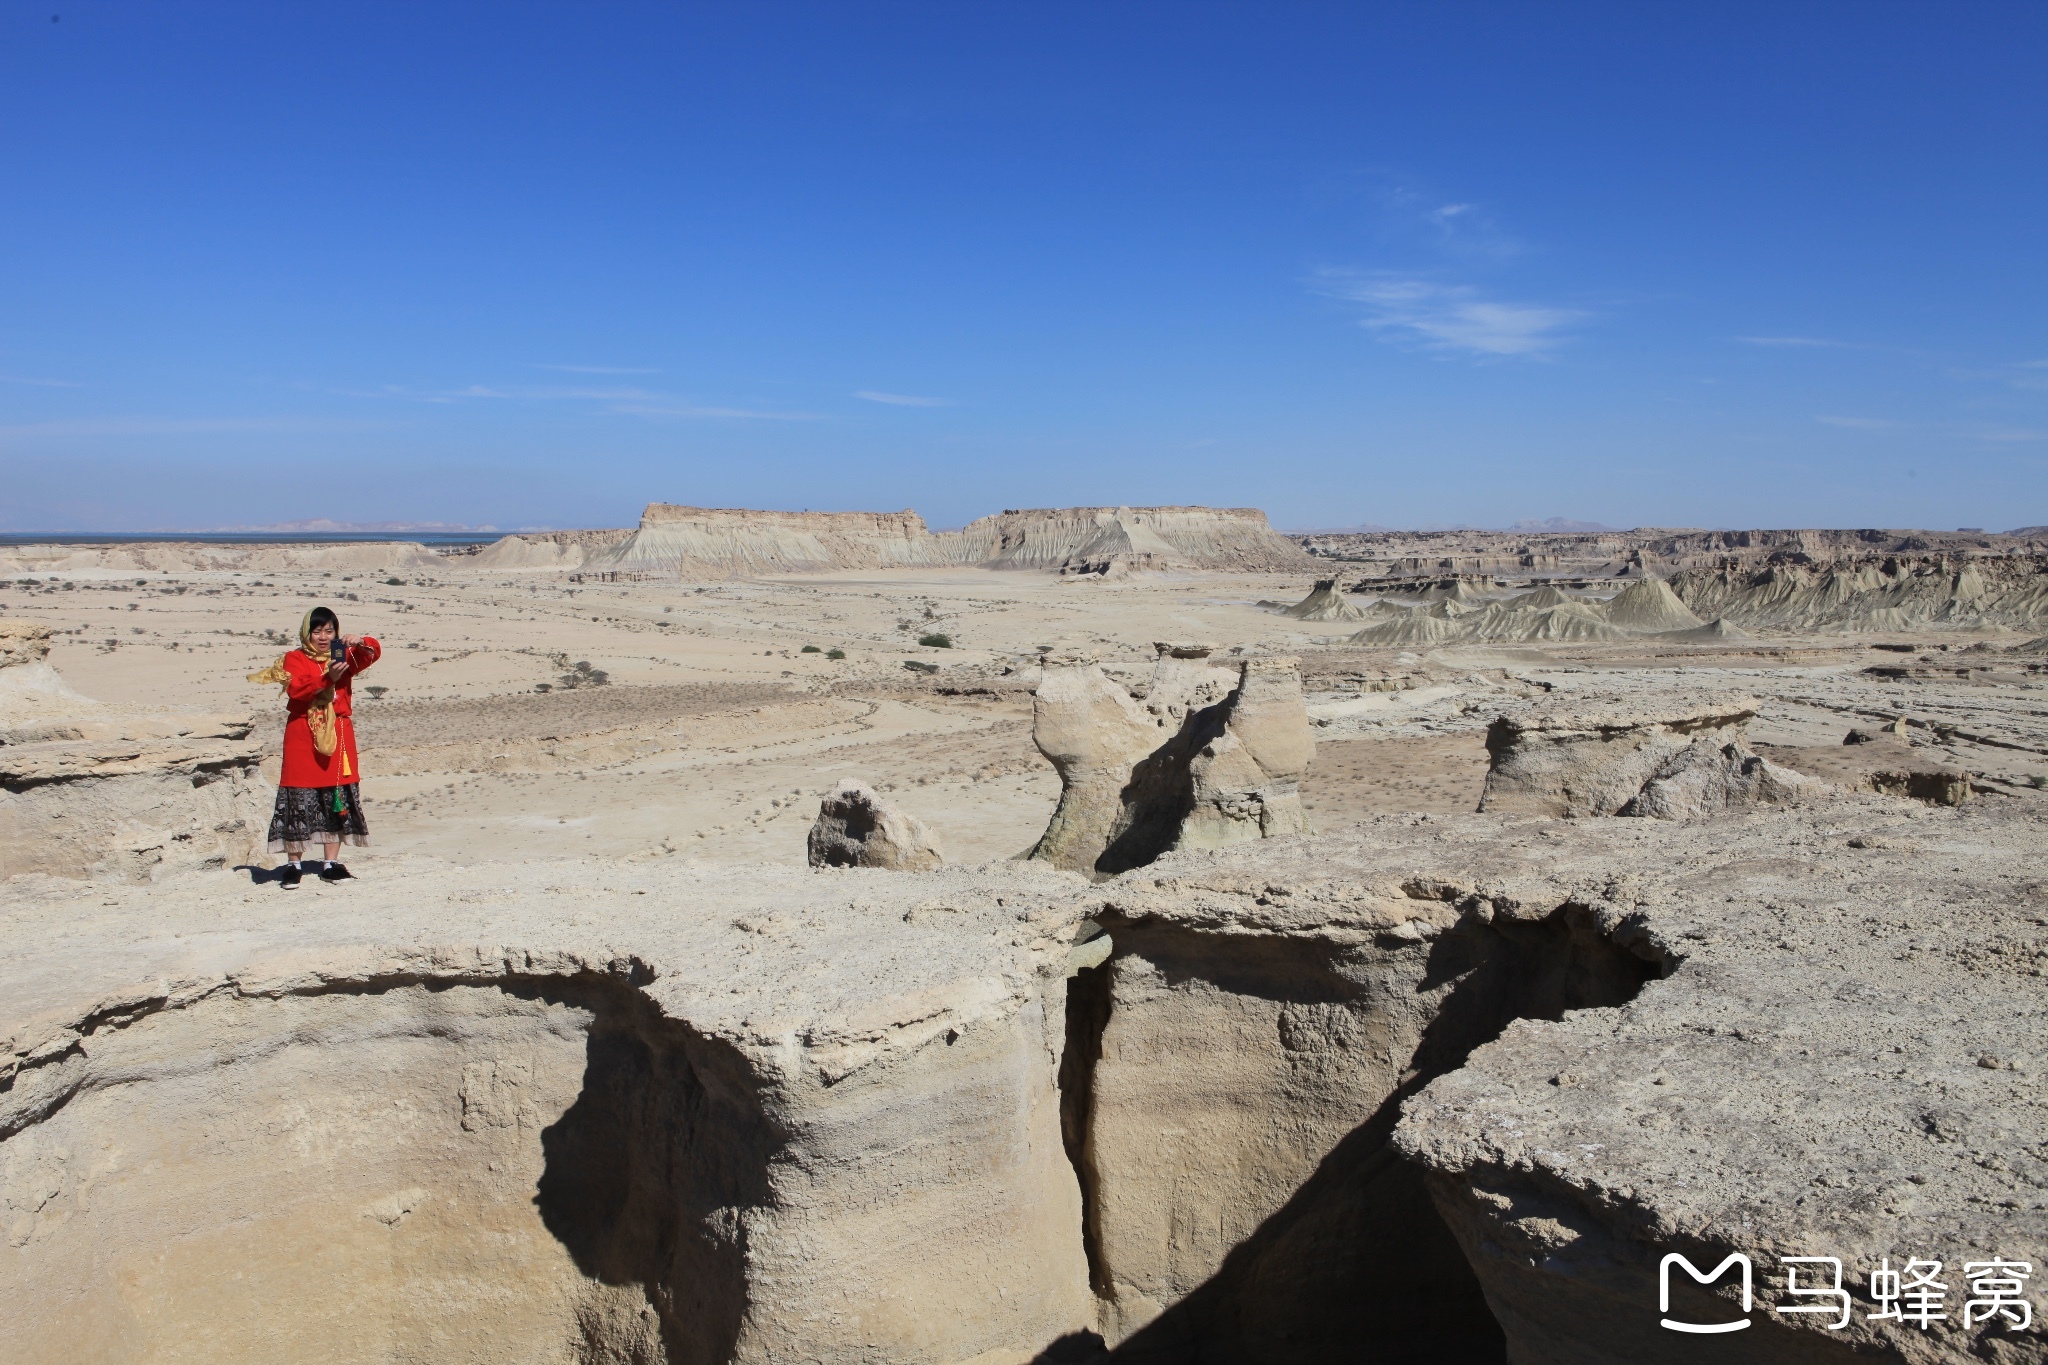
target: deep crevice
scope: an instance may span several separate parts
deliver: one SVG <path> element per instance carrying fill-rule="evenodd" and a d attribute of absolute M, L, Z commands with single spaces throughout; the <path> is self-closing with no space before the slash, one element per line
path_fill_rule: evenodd
<path fill-rule="evenodd" d="M 1058 1079 L 1063 1147 L 1077 1178 L 1082 1198 L 1082 1237 L 1091 1288 L 1100 1299 L 1110 1293 L 1101 1251 L 1099 1183 L 1089 1142 L 1095 1073 L 1111 1008 L 1110 964 L 1106 962 L 1079 970 L 1066 981 L 1065 1038 Z"/>
<path fill-rule="evenodd" d="M 1560 1020 L 1566 1010 L 1623 1005 L 1667 968 L 1614 942 L 1585 910 L 1567 904 L 1539 922 L 1482 922 L 1470 913 L 1426 946 L 1417 992 L 1449 985 L 1393 1092 L 1333 1148 L 1283 1205 L 1228 1254 L 1215 1275 L 1108 1352 L 1109 1359 L 1151 1362 L 1305 1362 L 1343 1359 L 1496 1365 L 1505 1358 L 1505 1340 L 1471 1268 L 1431 1202 L 1420 1171 L 1402 1160 L 1388 1144 L 1404 1101 L 1521 1018 Z M 1268 940 L 1264 950 L 1154 923 L 1116 921 L 1120 952 L 1147 956 L 1170 982 L 1199 976 L 1231 994 L 1295 1003 L 1359 999 L 1328 945 Z M 1062 1070 L 1063 1112 L 1083 1119 L 1083 1132 L 1067 1131 L 1068 1148 L 1083 1184 L 1091 1281 L 1106 1300 L 1112 1268 L 1104 1264 L 1093 1115 L 1095 1069 L 1113 1002 L 1113 959 L 1070 987 L 1068 1057 Z"/>

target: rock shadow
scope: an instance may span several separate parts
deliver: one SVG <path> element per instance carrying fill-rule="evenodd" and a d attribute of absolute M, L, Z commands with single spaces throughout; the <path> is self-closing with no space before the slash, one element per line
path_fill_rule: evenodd
<path fill-rule="evenodd" d="M 585 1275 L 605 1285 L 638 1287 L 645 1307 L 611 1296 L 596 1296 L 581 1315 L 584 1361 L 623 1365 L 722 1365 L 734 1355 L 746 1306 L 746 1211 L 768 1202 L 767 1161 L 779 1141 L 755 1103 L 739 1058 L 656 1013 L 638 992 L 612 987 L 573 1001 L 596 1013 L 588 1036 L 582 1089 L 574 1103 L 540 1134 L 545 1164 L 533 1197 L 538 1214 Z M 658 1322 L 656 1332 L 643 1320 L 649 1308 Z"/>

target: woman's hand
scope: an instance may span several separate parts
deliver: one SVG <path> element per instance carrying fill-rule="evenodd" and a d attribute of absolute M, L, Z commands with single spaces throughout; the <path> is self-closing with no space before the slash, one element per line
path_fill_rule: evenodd
<path fill-rule="evenodd" d="M 345 658 L 331 661 L 328 666 L 327 675 L 332 680 L 338 682 L 351 672 L 350 665 Z M 363 636 L 344 635 L 339 637 L 344 646 L 351 649 L 363 645 Z"/>

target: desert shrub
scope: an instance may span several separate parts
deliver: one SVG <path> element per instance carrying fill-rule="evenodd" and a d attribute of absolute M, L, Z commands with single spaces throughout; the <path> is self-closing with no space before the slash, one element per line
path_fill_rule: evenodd
<path fill-rule="evenodd" d="M 954 644 L 950 637 L 942 633 L 930 633 L 919 637 L 918 643 L 923 646 L 941 648 L 953 648 Z"/>
<path fill-rule="evenodd" d="M 371 699 L 376 699 L 380 698 L 388 692 L 389 688 L 381 685 L 372 685 L 365 688 Z"/>
<path fill-rule="evenodd" d="M 818 646 L 811 644 L 806 644 L 800 648 L 799 653 L 819 653 L 821 652 Z"/>
<path fill-rule="evenodd" d="M 845 651 L 841 649 L 835 648 L 827 651 L 825 657 L 832 660 L 842 660 L 847 657 Z"/>

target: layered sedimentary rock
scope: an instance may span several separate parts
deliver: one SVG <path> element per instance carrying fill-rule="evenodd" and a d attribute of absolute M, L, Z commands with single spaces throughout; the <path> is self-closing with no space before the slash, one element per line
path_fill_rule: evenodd
<path fill-rule="evenodd" d="M 1332 577 L 1318 580 L 1309 594 L 1300 601 L 1286 608 L 1281 614 L 1294 619 L 1306 621 L 1353 620 L 1364 618 L 1366 611 L 1346 598 L 1341 578 Z"/>
<path fill-rule="evenodd" d="M 1704 624 L 1662 580 L 1651 578 L 1635 582 L 1606 602 L 1574 598 L 1549 585 L 1503 599 L 1487 597 L 1459 579 L 1449 591 L 1427 590 L 1415 606 L 1382 600 L 1382 619 L 1350 636 L 1347 642 L 1359 646 L 1424 645 L 1463 642 L 1570 642 L 1620 640 L 1649 636 L 1690 640 L 1740 638 L 1722 620 Z"/>
<path fill-rule="evenodd" d="M 916 817 L 886 801 L 863 782 L 843 779 L 821 802 L 820 812 L 807 838 L 807 859 L 811 867 L 869 867 L 903 871 L 930 871 L 946 862 L 933 833 Z"/>
<path fill-rule="evenodd" d="M 616 551 L 635 532 L 625 529 L 604 529 L 511 534 L 481 548 L 469 562 L 479 567 L 497 568 L 579 568 L 594 559 Z"/>
<path fill-rule="evenodd" d="M 1759 703 L 1748 696 L 1697 695 L 1668 698 L 1653 705 L 1618 699 L 1578 698 L 1495 720 L 1489 728 L 1486 741 L 1490 764 L 1480 810 L 1572 817 L 1618 814 L 1639 798 L 1652 781 L 1672 774 L 1671 764 L 1695 745 L 1709 746 L 1716 754 L 1689 760 L 1700 774 L 1731 760 L 1718 757 L 1719 750 L 1742 742 Z"/>
<path fill-rule="evenodd" d="M 1770 561 L 1827 563 L 1896 555 L 1935 555 L 1983 559 L 2048 552 L 2048 538 L 2035 526 L 2006 534 L 1880 529 L 1795 529 L 1724 531 L 1646 528 L 1629 531 L 1554 532 L 1459 530 L 1300 533 L 1292 538 L 1318 556 L 1355 565 L 1355 572 L 1372 578 L 1417 579 L 1445 573 L 1599 578 L 1619 574 L 1667 576 L 1684 569 L 1756 568 Z"/>
<path fill-rule="evenodd" d="M 1259 510 L 1188 507 L 1050 509 L 1006 512 L 977 521 L 960 531 L 931 534 L 917 513 L 800 513 L 684 507 L 658 503 L 649 505 L 637 530 L 612 550 L 588 553 L 585 563 L 619 571 L 695 576 L 956 564 L 1105 576 L 1186 568 L 1265 571 L 1303 568 L 1311 562 L 1296 546 L 1274 532 Z"/>
<path fill-rule="evenodd" d="M 1061 775 L 1061 800 L 1030 858 L 1094 875 L 1109 875 L 1145 864 L 1169 849 L 1212 847 L 1306 832 L 1308 825 L 1300 800 L 1300 778 L 1313 757 L 1313 741 L 1294 659 L 1253 657 L 1218 664 L 1210 659 L 1213 646 L 1161 643 L 1145 700 L 1139 702 L 1086 657 L 1047 657 L 1034 701 L 1034 742 Z"/>
<path fill-rule="evenodd" d="M 1648 633 L 1659 633 L 1694 630 L 1707 623 L 1685 606 L 1666 582 L 1655 578 L 1646 578 L 1631 585 L 1604 604 L 1603 615 L 1608 622 L 1625 630 Z"/>
<path fill-rule="evenodd" d="M 1692 611 L 1703 617 L 1722 617 L 1751 630 L 1900 632 L 1930 628 L 2034 630 L 2048 619 L 2048 554 L 1998 558 L 1896 555 L 1847 559 L 1832 563 L 1778 562 L 1759 568 L 1696 569 L 1674 575 L 1671 587 Z"/>
<path fill-rule="evenodd" d="M 148 880 L 166 871 L 252 859 L 262 846 L 265 790 L 258 774 L 260 747 L 248 717 L 134 711 L 100 705 L 71 689 L 48 662 L 49 629 L 38 622 L 0 621 L 0 877 L 36 872 L 62 876 Z"/>
<path fill-rule="evenodd" d="M 1100 574 L 1120 565 L 1129 570 L 1184 567 L 1265 572 L 1301 571 L 1314 563 L 1295 543 L 1273 531 L 1263 512 L 1252 508 L 1219 509 L 1188 506 L 1011 510 L 975 521 L 960 531 L 939 534 L 940 553 L 947 561 L 1008 569 L 1043 569 L 1080 574 Z"/>
<path fill-rule="evenodd" d="M 109 888 L 7 900 L 0 957 L 0 1298 L 9 1305 L 6 1358 L 22 1365 L 102 1365 L 142 1359 L 313 1361 L 1021 1362 L 1092 1323 L 1077 1180 L 1061 1146 L 1058 1076 L 1075 878 L 1012 866 L 1001 877 L 748 869 L 744 874 L 539 863 L 477 871 L 384 861 L 373 883 L 280 894 L 211 877 L 145 893 Z"/>
<path fill-rule="evenodd" d="M 742 509 L 717 509 L 655 503 L 646 507 L 637 530 L 613 549 L 589 556 L 585 563 L 617 571 L 694 577 L 829 571 L 834 569 L 899 567 L 935 563 L 933 538 L 916 512 L 783 512 Z"/>

